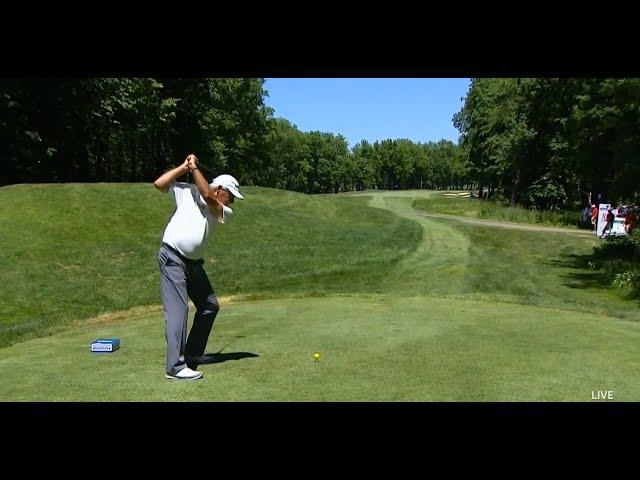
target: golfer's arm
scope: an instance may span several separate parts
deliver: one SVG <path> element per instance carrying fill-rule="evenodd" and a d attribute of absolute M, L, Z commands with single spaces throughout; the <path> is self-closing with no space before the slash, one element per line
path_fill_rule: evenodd
<path fill-rule="evenodd" d="M 189 170 L 188 167 L 183 164 L 171 170 L 166 172 L 156 179 L 154 183 L 155 188 L 165 193 L 168 192 L 172 182 L 176 179 L 184 174 Z"/>
<path fill-rule="evenodd" d="M 210 188 L 208 183 L 204 176 L 199 169 L 194 169 L 196 170 L 192 170 L 192 175 L 197 188 L 199 192 L 204 199 L 211 208 L 218 222 L 221 219 L 223 214 L 222 209 L 222 204 L 217 199 L 214 195 Z"/>

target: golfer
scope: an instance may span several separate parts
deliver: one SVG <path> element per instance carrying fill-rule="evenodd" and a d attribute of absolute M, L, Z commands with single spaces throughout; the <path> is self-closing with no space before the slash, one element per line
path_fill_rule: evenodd
<path fill-rule="evenodd" d="M 218 176 L 209 184 L 199 169 L 197 156 L 190 154 L 181 165 L 163 174 L 153 184 L 161 192 L 170 192 L 176 203 L 176 208 L 164 231 L 158 258 L 161 278 L 160 282 L 167 348 L 166 367 L 166 379 L 193 380 L 202 378 L 202 372 L 196 371 L 199 359 L 203 356 L 210 332 L 219 309 L 218 301 L 203 267 L 202 255 L 205 243 L 217 223 L 227 223 L 233 213 L 229 205 L 237 198 L 243 199 L 236 178 L 226 174 Z M 196 308 L 192 326 L 187 339 L 188 297 L 192 300 Z M 195 184 L 175 181 L 190 170 Z"/>

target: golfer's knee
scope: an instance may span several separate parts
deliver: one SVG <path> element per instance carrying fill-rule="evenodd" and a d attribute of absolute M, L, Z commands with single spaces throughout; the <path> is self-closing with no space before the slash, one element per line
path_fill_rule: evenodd
<path fill-rule="evenodd" d="M 217 314 L 220 308 L 217 298 L 213 295 L 210 295 L 206 300 L 201 309 L 203 315 L 211 316 L 215 317 Z"/>

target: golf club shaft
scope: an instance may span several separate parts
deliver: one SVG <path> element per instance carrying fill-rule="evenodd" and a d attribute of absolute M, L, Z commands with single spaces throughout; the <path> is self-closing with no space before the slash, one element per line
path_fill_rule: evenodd
<path fill-rule="evenodd" d="M 198 167 L 203 167 L 206 172 L 208 175 L 212 175 L 215 171 L 210 167 L 206 165 L 199 161 L 198 162 Z M 188 182 L 190 183 L 194 183 L 193 176 L 193 175 L 190 170 L 188 173 Z"/>
<path fill-rule="evenodd" d="M 199 161 L 198 162 L 198 167 L 204 167 L 204 169 L 208 172 L 206 173 L 213 174 L 214 172 L 214 170 L 210 167 L 206 165 Z"/>

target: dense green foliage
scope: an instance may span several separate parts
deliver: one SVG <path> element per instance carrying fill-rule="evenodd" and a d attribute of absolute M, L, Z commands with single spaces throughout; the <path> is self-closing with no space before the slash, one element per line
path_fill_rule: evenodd
<path fill-rule="evenodd" d="M 461 133 L 461 147 L 471 165 L 471 178 L 479 184 L 481 192 L 504 197 L 511 202 L 545 209 L 585 205 L 590 192 L 595 203 L 638 201 L 640 170 L 640 79 L 548 78 L 473 78 L 463 109 L 454 116 L 454 123 Z"/>
<path fill-rule="evenodd" d="M 264 104 L 266 93 L 263 79 L 239 78 L 210 79 L 98 78 L 94 79 L 5 79 L 0 81 L 0 158 L 6 167 L 0 171 L 0 184 L 44 182 L 125 182 L 148 181 L 179 162 L 189 153 L 195 152 L 211 174 L 227 171 L 236 176 L 242 184 L 265 186 L 311 193 L 329 192 L 368 188 L 461 187 L 466 181 L 466 168 L 456 145 L 448 141 L 418 145 L 408 140 L 388 140 L 371 145 L 363 141 L 351 151 L 343 135 L 323 132 L 302 132 L 286 120 L 273 117 L 271 109 Z"/>

